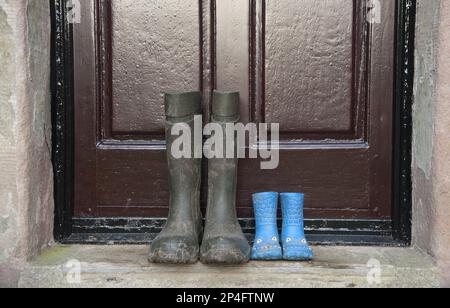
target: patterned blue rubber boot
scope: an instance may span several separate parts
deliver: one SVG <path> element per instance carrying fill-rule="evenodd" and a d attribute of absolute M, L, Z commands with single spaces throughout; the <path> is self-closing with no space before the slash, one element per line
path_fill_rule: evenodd
<path fill-rule="evenodd" d="M 282 260 L 282 249 L 280 245 L 280 238 L 277 223 L 278 193 L 267 192 L 269 193 L 258 193 L 253 195 L 253 199 L 256 222 L 256 235 L 254 245 L 252 251 L 252 260 L 263 260 L 267 261 L 272 260 Z"/>
<path fill-rule="evenodd" d="M 304 195 L 295 193 L 282 193 L 281 198 L 283 217 L 282 235 L 283 253 L 283 259 L 291 261 L 311 261 L 314 257 L 312 249 L 309 246 L 306 239 L 304 229 Z"/>

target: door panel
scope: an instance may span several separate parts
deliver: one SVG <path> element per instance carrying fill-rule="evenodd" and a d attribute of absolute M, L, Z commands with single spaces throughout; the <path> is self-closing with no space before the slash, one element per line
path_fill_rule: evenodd
<path fill-rule="evenodd" d="M 105 17 L 110 24 L 111 32 L 105 37 L 111 50 L 112 57 L 106 66 L 112 66 L 112 98 L 105 102 L 112 111 L 112 117 L 106 116 L 106 120 L 112 120 L 112 137 L 144 135 L 151 136 L 155 134 L 161 137 L 164 133 L 164 118 L 163 93 L 175 89 L 183 90 L 200 89 L 200 45 L 199 4 L 197 0 L 121 0 L 111 1 L 110 16 Z"/>
<path fill-rule="evenodd" d="M 163 92 L 175 90 L 201 90 L 204 97 L 204 119 L 209 119 L 212 89 L 241 91 L 242 122 L 281 123 L 281 165 L 275 170 L 260 170 L 260 160 L 240 160 L 237 210 L 241 217 L 252 217 L 251 194 L 258 191 L 301 191 L 306 194 L 308 218 L 334 219 L 341 218 L 370 219 L 391 219 L 391 190 L 394 34 L 395 2 L 382 0 L 382 24 L 369 24 L 366 17 L 368 10 L 365 0 L 316 1 L 312 0 L 229 0 L 225 1 L 187 0 L 96 0 L 82 0 L 83 22 L 74 26 L 75 93 L 76 110 L 75 217 L 166 217 L 169 196 L 165 158 Z"/>
<path fill-rule="evenodd" d="M 266 122 L 280 123 L 282 132 L 303 133 L 320 133 L 322 138 L 327 138 L 326 133 L 337 133 L 348 132 L 352 130 L 355 107 L 352 95 L 354 75 L 352 30 L 355 25 L 355 31 L 360 31 L 358 20 L 354 20 L 353 11 L 354 2 L 348 0 L 320 1 L 305 1 L 288 0 L 284 1 L 268 1 L 266 8 L 266 103 L 264 111 Z"/>

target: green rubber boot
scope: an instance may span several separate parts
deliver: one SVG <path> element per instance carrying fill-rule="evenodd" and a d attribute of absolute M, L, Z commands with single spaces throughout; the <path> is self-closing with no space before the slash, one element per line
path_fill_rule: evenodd
<path fill-rule="evenodd" d="M 237 218 L 236 207 L 237 173 L 238 163 L 237 154 L 235 150 L 235 158 L 228 159 L 224 158 L 213 158 L 209 160 L 208 177 L 209 184 L 207 213 L 205 231 L 201 248 L 201 262 L 208 264 L 240 264 L 248 262 L 250 257 L 251 249 L 247 240 L 243 233 Z M 226 140 L 226 131 L 225 127 L 227 123 L 235 123 L 240 120 L 239 103 L 239 93 L 225 93 L 215 92 L 213 97 L 212 118 L 212 122 L 221 125 L 224 133 L 224 139 Z M 226 152 L 226 147 L 224 142 L 224 155 Z M 236 136 L 234 136 L 235 143 L 236 145 Z"/>
<path fill-rule="evenodd" d="M 201 95 L 197 92 L 190 93 L 178 93 L 166 94 L 165 98 L 166 116 L 166 127 L 167 157 L 169 172 L 169 185 L 170 195 L 169 216 L 166 225 L 163 230 L 150 246 L 149 261 L 156 263 L 189 264 L 197 262 L 199 258 L 199 245 L 202 235 L 202 215 L 200 209 L 201 163 L 201 159 L 195 159 L 193 151 L 191 158 L 184 158 L 176 159 L 171 150 L 173 142 L 180 136 L 171 136 L 171 129 L 176 124 L 189 125 L 193 136 L 195 115 L 201 114 Z M 194 151 L 193 138 L 191 150 Z"/>

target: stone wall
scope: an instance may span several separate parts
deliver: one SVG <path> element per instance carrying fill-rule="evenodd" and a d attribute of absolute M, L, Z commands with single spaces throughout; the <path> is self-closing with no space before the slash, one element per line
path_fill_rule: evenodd
<path fill-rule="evenodd" d="M 50 69 L 50 23 L 49 0 L 0 0 L 0 177 L 0 286 L 14 286 L 17 282 L 20 270 L 27 260 L 49 244 L 52 239 L 53 217 L 53 178 L 51 162 Z"/>
<path fill-rule="evenodd" d="M 448 221 L 450 217 L 450 140 L 449 136 L 450 126 L 450 0 L 418 0 L 418 6 L 416 37 L 416 62 L 414 111 L 413 174 L 414 195 L 413 226 L 414 232 L 413 236 L 415 246 L 434 256 L 442 274 L 442 284 L 450 287 L 450 225 Z"/>

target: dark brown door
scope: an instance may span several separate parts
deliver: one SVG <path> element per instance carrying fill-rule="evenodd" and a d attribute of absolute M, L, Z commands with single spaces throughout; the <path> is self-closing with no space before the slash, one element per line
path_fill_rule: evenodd
<path fill-rule="evenodd" d="M 163 217 L 167 215 L 168 196 L 164 136 L 163 92 L 173 90 L 199 90 L 203 93 L 205 118 L 209 117 L 211 90 L 240 90 L 242 98 L 243 122 L 281 123 L 281 152 L 279 169 L 261 170 L 259 160 L 242 160 L 240 164 L 238 203 L 240 217 L 251 217 L 251 193 L 259 191 L 300 191 L 306 194 L 308 218 L 333 219 L 366 219 L 389 220 L 391 216 L 391 182 L 395 1 L 382 0 L 381 23 L 368 23 L 368 9 L 366 0 L 301 1 L 295 0 L 82 0 L 82 22 L 74 26 L 76 147 L 75 158 L 75 217 L 84 218 L 109 217 Z"/>

